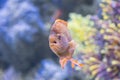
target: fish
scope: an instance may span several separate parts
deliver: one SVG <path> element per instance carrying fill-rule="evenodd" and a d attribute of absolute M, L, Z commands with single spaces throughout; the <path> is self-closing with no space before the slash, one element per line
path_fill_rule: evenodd
<path fill-rule="evenodd" d="M 76 47 L 76 43 L 75 42 L 72 38 L 69 31 L 68 26 L 68 25 L 67 21 L 61 20 L 62 19 L 57 19 L 53 24 L 50 30 L 49 39 L 49 44 L 50 48 L 59 58 L 59 62 L 62 68 L 64 68 L 68 61 L 72 62 L 71 63 L 72 68 L 76 67 L 74 66 L 76 65 L 82 67 L 83 65 L 82 63 L 78 63 L 80 62 L 72 57 Z"/>

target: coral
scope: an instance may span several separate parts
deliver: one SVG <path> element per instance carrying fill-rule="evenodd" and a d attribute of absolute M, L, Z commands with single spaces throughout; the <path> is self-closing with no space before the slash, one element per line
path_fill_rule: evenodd
<path fill-rule="evenodd" d="M 71 33 L 73 38 L 78 44 L 78 48 L 77 48 L 80 52 L 85 53 L 93 53 L 95 51 L 96 47 L 96 45 L 93 45 L 94 41 L 93 37 L 94 37 L 97 30 L 94 28 L 93 29 L 94 25 L 94 22 L 90 20 L 90 16 L 89 15 L 85 17 L 82 17 L 81 15 L 73 13 L 71 13 L 70 16 L 70 18 L 68 22 L 68 27 Z"/>
<path fill-rule="evenodd" d="M 100 34 L 95 36 L 97 37 L 97 36 L 101 35 L 101 39 L 98 41 L 102 43 L 102 46 L 98 45 L 100 47 L 101 47 L 96 55 L 96 53 L 94 53 L 91 55 L 85 55 L 84 58 L 84 62 L 86 63 L 87 67 L 89 67 L 87 71 L 96 79 L 94 80 L 103 80 L 101 79 L 108 80 L 119 80 L 120 78 L 119 74 L 120 70 L 120 53 L 119 55 L 120 49 L 120 40 L 119 42 L 120 37 L 119 32 L 120 34 L 120 25 L 119 20 L 120 22 L 119 17 L 120 17 L 119 10 L 120 1 L 118 0 L 103 0 L 101 4 L 100 4 L 102 11 L 102 18 L 100 19 L 101 18 L 96 19 L 97 21 L 94 20 L 94 22 L 98 30 L 98 32 L 96 33 Z M 97 42 L 96 40 L 95 42 Z"/>
<path fill-rule="evenodd" d="M 120 40 L 119 42 L 120 36 L 120 0 L 102 0 L 102 1 L 100 4 L 100 12 L 96 15 L 92 16 L 92 14 L 89 18 L 87 17 L 83 17 L 79 15 L 73 14 L 70 15 L 71 19 L 69 25 L 71 33 L 76 41 L 77 41 L 79 45 L 81 45 L 79 54 L 80 53 L 85 53 L 83 52 L 87 53 L 82 56 L 85 67 L 84 65 L 83 70 L 87 75 L 89 72 L 90 77 L 88 78 L 92 78 L 96 80 L 119 80 L 120 78 Z M 85 45 L 86 41 L 91 42 L 91 39 L 93 42 L 89 45 Z M 95 46 L 93 49 L 92 46 Z M 92 25 L 90 24 L 92 21 Z M 91 51 L 88 50 L 91 49 Z M 97 50 L 96 48 L 97 46 Z M 82 49 L 83 47 L 83 51 Z M 85 46 L 82 46 L 83 45 Z"/>
<path fill-rule="evenodd" d="M 15 67 L 15 69 L 20 71 L 23 72 L 29 71 L 32 67 L 36 65 L 40 60 L 47 57 L 47 56 L 50 57 L 49 53 L 51 53 L 49 48 L 47 44 L 47 37 L 45 33 L 43 33 L 43 31 L 45 32 L 45 28 L 39 14 L 39 12 L 35 6 L 29 1 L 25 0 L 19 1 L 21 0 L 8 0 L 5 4 L 5 6 L 4 7 L 0 9 L 0 61 L 3 62 L 4 62 Z M 0 64 L 1 67 L 4 64 Z"/>

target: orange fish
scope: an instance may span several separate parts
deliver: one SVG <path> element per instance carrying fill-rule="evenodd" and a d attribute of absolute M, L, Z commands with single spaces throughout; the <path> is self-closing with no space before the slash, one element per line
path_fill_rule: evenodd
<path fill-rule="evenodd" d="M 64 66 L 68 63 L 66 62 L 71 61 L 71 62 L 73 69 L 75 65 L 77 65 L 81 67 L 82 66 L 84 65 L 82 64 L 81 64 L 76 60 L 72 58 L 72 56 L 74 52 L 76 45 L 74 41 L 73 41 L 71 36 L 67 27 L 67 22 L 63 20 L 57 19 L 51 28 L 49 38 L 49 45 L 52 51 L 58 56 L 60 60 L 59 61 L 62 68 L 64 68 Z"/>

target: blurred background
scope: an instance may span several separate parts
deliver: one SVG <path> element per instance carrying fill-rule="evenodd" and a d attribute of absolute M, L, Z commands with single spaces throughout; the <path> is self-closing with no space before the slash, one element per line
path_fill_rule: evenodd
<path fill-rule="evenodd" d="M 54 21 L 58 18 L 66 20 L 66 21 L 70 19 L 70 14 L 73 13 L 82 14 L 80 15 L 85 16 L 89 14 L 94 15 L 94 14 L 99 12 L 100 13 L 98 9 L 99 8 L 98 3 L 99 5 L 100 0 L 0 0 L 0 80 L 86 80 L 83 73 L 79 71 L 75 70 L 70 67 L 68 62 L 68 66 L 66 66 L 64 70 L 61 69 L 59 64 L 58 57 L 54 54 L 52 52 L 49 47 L 48 42 L 48 40 L 49 30 Z"/>

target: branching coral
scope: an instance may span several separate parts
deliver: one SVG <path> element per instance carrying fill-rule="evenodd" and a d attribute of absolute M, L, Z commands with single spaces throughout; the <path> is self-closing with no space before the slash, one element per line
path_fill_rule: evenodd
<path fill-rule="evenodd" d="M 120 17 L 119 10 L 120 1 L 118 0 L 114 1 L 116 0 L 103 0 L 101 4 L 100 3 L 102 10 L 102 14 L 103 18 L 102 19 L 98 19 L 97 23 L 94 24 L 99 25 L 100 25 L 100 27 L 98 33 L 102 36 L 100 37 L 104 40 L 99 40 L 99 42 L 102 42 L 104 44 L 100 50 L 99 51 L 98 50 L 99 54 L 87 55 L 85 55 L 84 60 L 87 65 L 88 65 L 90 74 L 92 74 L 92 75 L 95 79 L 96 80 L 103 80 L 101 79 L 108 80 L 119 80 L 120 78 L 119 74 L 120 70 L 120 53 L 119 55 L 120 49 L 120 40 L 119 42 L 120 37 L 119 32 L 120 34 L 119 17 Z M 98 45 L 99 47 L 101 46 L 99 45 Z M 97 34 L 96 36 L 98 36 Z"/>
<path fill-rule="evenodd" d="M 85 63 L 84 69 L 83 70 L 88 73 L 96 80 L 119 80 L 120 78 L 120 39 L 119 41 L 120 37 L 120 0 L 102 0 L 101 5 L 100 3 L 101 10 L 101 14 L 102 18 L 99 18 L 100 14 L 98 17 L 98 14 L 96 19 L 95 16 L 91 16 L 91 18 L 86 17 L 84 18 L 80 16 L 73 17 L 76 16 L 72 14 L 71 17 L 72 20 L 70 21 L 69 22 L 72 35 L 74 32 L 75 35 L 73 35 L 75 38 L 75 40 L 80 44 L 78 45 L 82 45 L 80 48 L 80 53 L 82 53 L 84 52 L 89 54 L 84 54 L 83 58 L 83 62 Z M 91 39 L 93 42 L 89 45 L 85 45 L 86 41 L 91 42 Z M 90 24 L 92 21 L 92 25 Z M 95 46 L 94 48 L 91 46 Z M 98 49 L 95 48 L 98 47 Z M 91 51 L 88 50 L 91 49 Z M 94 22 L 94 26 L 93 24 Z"/>
<path fill-rule="evenodd" d="M 74 39 L 78 44 L 79 42 L 78 49 L 83 53 L 90 53 L 96 51 L 94 50 L 96 47 L 96 45 L 93 45 L 94 41 L 93 36 L 96 34 L 93 34 L 97 31 L 96 30 L 94 27 L 93 29 L 94 25 L 93 21 L 90 21 L 90 16 L 82 17 L 81 15 L 73 13 L 70 14 L 70 19 L 68 23 L 69 28 L 72 35 Z"/>

